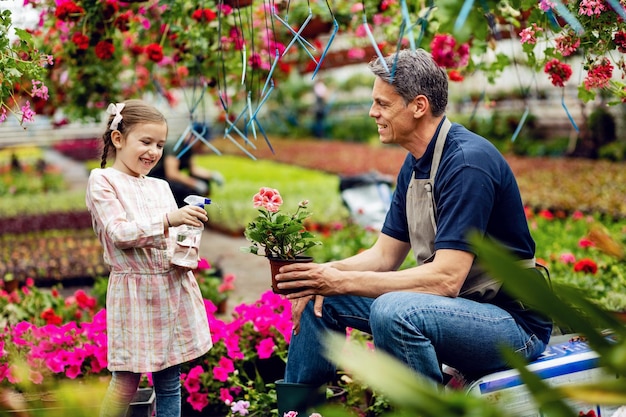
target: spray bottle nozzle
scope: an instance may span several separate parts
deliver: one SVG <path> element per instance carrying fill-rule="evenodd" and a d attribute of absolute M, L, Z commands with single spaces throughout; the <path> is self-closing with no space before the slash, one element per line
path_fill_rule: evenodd
<path fill-rule="evenodd" d="M 188 195 L 184 200 L 184 202 L 190 205 L 193 205 L 204 208 L 205 205 L 211 204 L 211 199 L 196 195 Z"/>

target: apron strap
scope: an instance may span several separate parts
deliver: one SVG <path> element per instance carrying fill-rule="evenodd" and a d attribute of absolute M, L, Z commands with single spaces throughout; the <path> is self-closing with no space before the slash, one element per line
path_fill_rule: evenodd
<path fill-rule="evenodd" d="M 434 199 L 434 186 L 435 178 L 439 165 L 448 133 L 451 127 L 451 123 L 447 117 L 444 117 L 436 142 L 431 166 L 429 182 L 425 185 L 428 195 L 432 202 L 430 215 L 433 229 L 437 233 L 436 211 L 436 207 Z"/>

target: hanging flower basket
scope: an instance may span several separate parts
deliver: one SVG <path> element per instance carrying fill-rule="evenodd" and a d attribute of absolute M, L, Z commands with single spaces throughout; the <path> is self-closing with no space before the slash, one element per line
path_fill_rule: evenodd
<path fill-rule="evenodd" d="M 234 8 L 239 8 L 251 6 L 253 2 L 253 0 L 223 0 L 224 4 Z"/>

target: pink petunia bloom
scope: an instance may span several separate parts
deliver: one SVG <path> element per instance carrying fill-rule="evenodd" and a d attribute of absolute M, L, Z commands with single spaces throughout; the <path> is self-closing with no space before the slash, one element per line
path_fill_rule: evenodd
<path fill-rule="evenodd" d="M 206 393 L 199 392 L 195 392 L 188 395 L 187 402 L 191 405 L 193 409 L 197 411 L 201 411 L 209 404 L 208 397 Z"/>
<path fill-rule="evenodd" d="M 232 402 L 234 399 L 229 389 L 227 388 L 220 388 L 219 392 L 220 394 L 220 400 L 227 404 L 232 403 Z"/>
<path fill-rule="evenodd" d="M 266 338 L 261 341 L 257 346 L 257 352 L 260 359 L 266 359 L 272 356 L 276 347 L 273 338 Z"/>

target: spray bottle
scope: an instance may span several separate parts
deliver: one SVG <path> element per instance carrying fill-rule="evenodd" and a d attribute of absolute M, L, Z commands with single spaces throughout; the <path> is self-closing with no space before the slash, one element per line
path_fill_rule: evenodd
<path fill-rule="evenodd" d="M 179 266 L 192 269 L 197 269 L 199 258 L 199 250 L 200 242 L 204 226 L 198 226 L 182 225 L 179 228 L 176 240 L 176 245 L 172 260 L 172 264 Z M 203 208 L 206 205 L 211 203 L 211 199 L 196 195 L 189 195 L 184 200 L 185 203 Z"/>

